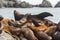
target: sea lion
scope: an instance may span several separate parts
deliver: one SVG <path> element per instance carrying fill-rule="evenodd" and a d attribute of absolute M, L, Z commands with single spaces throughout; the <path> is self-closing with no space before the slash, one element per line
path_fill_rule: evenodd
<path fill-rule="evenodd" d="M 35 36 L 38 38 L 38 40 L 51 40 L 52 38 L 50 38 L 50 36 L 47 35 L 45 32 L 43 32 L 45 29 L 44 28 L 41 28 L 41 29 L 39 28 L 38 30 L 37 28 L 33 28 L 33 26 L 32 27 L 31 26 L 29 27 L 34 32 Z M 39 30 L 40 29 L 40 30 Z"/>
<path fill-rule="evenodd" d="M 37 19 L 41 19 L 39 20 L 46 18 L 44 17 L 53 16 L 51 13 L 47 12 L 42 12 L 42 13 L 35 15 L 27 15 L 32 18 L 32 17 Z M 17 21 L 24 17 L 24 15 L 23 14 L 19 14 L 19 12 L 15 10 L 14 11 L 14 17 L 16 21 L 17 19 Z"/>
<path fill-rule="evenodd" d="M 56 31 L 53 36 L 53 39 L 51 40 L 60 40 L 60 32 L 58 31 Z"/>
<path fill-rule="evenodd" d="M 11 26 L 9 25 L 8 22 L 9 19 L 8 18 L 4 18 L 1 20 L 2 26 L 3 27 L 1 27 L 3 31 L 4 31 L 12 35 L 12 34 L 15 35 L 20 35 L 21 33 L 21 32 L 20 28 L 15 28 L 17 27 Z"/>
<path fill-rule="evenodd" d="M 19 21 L 22 17 L 23 19 L 24 15 L 19 13 L 18 11 L 14 10 L 14 17 L 16 21 Z"/>
<path fill-rule="evenodd" d="M 60 22 L 58 22 L 57 27 L 57 31 L 60 31 Z"/>
<path fill-rule="evenodd" d="M 53 16 L 51 13 L 47 12 L 42 12 L 42 13 L 35 15 L 31 15 L 28 17 L 35 18 L 40 20 L 44 20 L 44 18 L 49 16 Z"/>
<path fill-rule="evenodd" d="M 0 15 L 0 21 L 4 18 L 2 17 L 4 16 Z"/>
<path fill-rule="evenodd" d="M 0 35 L 2 32 L 2 28 L 1 30 L 2 25 L 0 21 Z"/>
<path fill-rule="evenodd" d="M 29 40 L 38 40 L 35 36 L 32 30 L 28 28 L 22 28 L 22 32 L 24 36 L 25 37 Z"/>
<path fill-rule="evenodd" d="M 35 34 L 38 39 L 39 40 L 49 40 L 53 39 L 44 32 L 39 31 L 41 32 L 36 32 Z"/>
<path fill-rule="evenodd" d="M 39 26 L 39 24 L 38 24 L 39 22 L 44 22 L 47 26 L 50 26 L 53 25 L 53 22 L 50 21 L 46 19 L 43 18 L 48 17 L 48 16 L 53 16 L 53 15 L 47 12 L 44 12 L 40 14 L 37 14 L 37 15 L 32 15 L 30 14 L 27 16 L 27 19 L 32 20 L 33 23 L 34 23 L 35 26 Z M 42 21 L 41 19 L 43 19 Z M 47 25 L 49 23 L 49 25 Z M 38 16 L 40 16 L 38 17 Z M 40 18 L 39 17 L 40 17 Z M 46 21 L 47 20 L 47 21 Z"/>

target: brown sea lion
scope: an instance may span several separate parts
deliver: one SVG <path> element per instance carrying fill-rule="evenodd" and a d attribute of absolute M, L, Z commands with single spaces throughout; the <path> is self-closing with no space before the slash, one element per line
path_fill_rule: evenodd
<path fill-rule="evenodd" d="M 57 31 L 53 34 L 52 38 L 54 39 L 51 40 L 60 40 L 60 32 L 58 31 Z"/>
<path fill-rule="evenodd" d="M 22 28 L 22 32 L 24 36 L 25 37 L 29 40 L 38 40 L 35 36 L 32 30 L 28 28 Z"/>
<path fill-rule="evenodd" d="M 34 17 L 37 15 L 31 15 L 31 14 L 27 16 L 27 19 L 32 20 L 32 22 L 33 22 L 35 26 L 39 26 L 38 22 L 39 23 L 42 22 L 46 24 L 47 26 L 52 26 L 54 23 L 53 22 L 48 20 L 49 19 L 46 19 L 45 20 L 44 18 L 46 17 L 50 16 L 54 16 L 51 14 L 47 12 L 42 12 L 44 13 L 41 13 L 41 15 L 39 14 L 41 18 L 39 20 L 38 17 Z M 46 13 L 46 15 L 42 18 L 42 16 Z M 43 19 L 43 20 L 40 20 Z M 49 24 L 50 25 L 48 25 L 48 24 Z"/>
<path fill-rule="evenodd" d="M 10 34 L 16 35 L 20 35 L 21 33 L 21 32 L 20 28 L 17 28 L 13 26 L 8 25 L 8 20 L 10 19 L 6 18 L 4 18 L 1 20 L 2 26 L 3 27 L 1 27 L 3 31 L 4 31 Z"/>
<path fill-rule="evenodd" d="M 3 18 L 4 17 L 0 15 L 0 22 Z"/>
<path fill-rule="evenodd" d="M 49 36 L 44 32 L 39 31 L 41 32 L 36 32 L 35 35 L 38 39 L 39 40 L 51 40 L 53 38 Z"/>
<path fill-rule="evenodd" d="M 35 22 L 34 23 L 31 21 L 30 24 L 31 22 L 30 28 L 34 31 L 41 31 L 46 32 L 46 33 L 55 28 L 57 27 L 54 25 L 47 27 L 49 26 L 46 26 L 42 21 L 41 23 Z M 39 24 L 39 26 L 35 26 L 35 23 L 38 24 Z M 32 26 L 32 22 L 33 24 Z"/>
<path fill-rule="evenodd" d="M 18 21 L 22 18 L 23 18 L 24 15 L 19 13 L 18 11 L 14 10 L 14 17 L 16 21 Z"/>
<path fill-rule="evenodd" d="M 53 16 L 51 13 L 47 12 L 42 12 L 42 13 L 35 15 L 29 15 L 29 17 L 33 18 L 32 17 L 37 19 L 41 19 L 39 20 L 46 18 L 44 17 Z M 15 10 L 14 11 L 14 17 L 16 21 L 17 19 L 17 21 L 24 17 L 24 15 L 23 14 L 19 14 L 19 12 Z"/>
<path fill-rule="evenodd" d="M 53 39 L 49 37 L 51 36 L 48 36 L 44 31 L 48 28 L 46 26 L 42 25 L 39 27 L 37 27 L 33 26 L 35 27 L 31 26 L 29 27 L 32 31 L 33 29 L 33 31 L 35 35 L 38 39 L 39 40 L 49 40 Z"/>
<path fill-rule="evenodd" d="M 57 31 L 60 31 L 60 22 L 58 22 L 57 27 Z"/>
<path fill-rule="evenodd" d="M 1 21 L 3 18 L 3 16 L 0 15 L 0 35 L 2 32 L 2 27 L 1 29 L 2 25 Z"/>
<path fill-rule="evenodd" d="M 49 26 L 53 26 L 57 24 L 51 21 L 52 20 L 44 19 L 43 22 L 45 25 L 49 27 Z"/>
<path fill-rule="evenodd" d="M 2 25 L 0 21 L 0 35 L 2 32 L 1 26 L 2 28 L 1 24 Z"/>

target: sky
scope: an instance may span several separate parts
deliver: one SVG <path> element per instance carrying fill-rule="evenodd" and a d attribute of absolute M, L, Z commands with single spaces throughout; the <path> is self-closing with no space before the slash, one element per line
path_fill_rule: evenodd
<path fill-rule="evenodd" d="M 20 1 L 25 1 L 30 3 L 31 4 L 35 4 L 33 5 L 38 4 L 39 4 L 43 1 L 41 0 L 22 0 Z M 52 5 L 56 5 L 58 1 L 60 1 L 60 0 L 46 0 L 49 1 L 50 1 Z"/>

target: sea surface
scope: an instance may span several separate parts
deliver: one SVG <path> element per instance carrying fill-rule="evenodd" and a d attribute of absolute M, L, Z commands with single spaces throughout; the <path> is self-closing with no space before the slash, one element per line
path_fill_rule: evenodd
<path fill-rule="evenodd" d="M 48 12 L 54 15 L 53 17 L 47 17 L 44 19 L 48 19 L 56 23 L 60 22 L 60 8 L 37 8 L 33 7 L 35 8 L 0 8 L 0 15 L 3 15 L 1 16 L 6 17 L 10 19 L 14 19 L 14 13 L 13 15 L 14 11 L 15 10 L 16 10 L 20 12 L 20 14 L 24 14 L 31 13 L 33 15 L 34 15 L 44 12 Z"/>

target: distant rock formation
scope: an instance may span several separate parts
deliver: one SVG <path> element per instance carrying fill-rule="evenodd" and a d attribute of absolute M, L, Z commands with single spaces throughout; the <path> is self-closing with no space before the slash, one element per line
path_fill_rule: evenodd
<path fill-rule="evenodd" d="M 22 8 L 26 8 L 39 7 L 52 7 L 51 3 L 49 1 L 45 0 L 43 0 L 43 2 L 41 4 L 33 5 L 24 1 L 23 2 L 16 0 L 4 0 L 2 1 L 0 0 L 0 7 L 9 7 L 20 8 L 21 7 Z"/>
<path fill-rule="evenodd" d="M 3 6 L 3 2 L 4 1 L 0 0 L 0 8 L 4 7 Z"/>
<path fill-rule="evenodd" d="M 52 7 L 51 3 L 49 1 L 45 0 L 43 0 L 42 4 L 39 5 L 39 7 Z"/>
<path fill-rule="evenodd" d="M 16 7 L 17 9 L 18 5 L 18 1 L 16 0 L 10 0 L 9 2 L 8 0 L 8 5 L 6 6 L 11 7 Z M 19 0 L 19 2 L 20 2 L 20 1 Z"/>
<path fill-rule="evenodd" d="M 32 7 L 32 5 L 24 1 L 22 3 L 21 1 L 17 1 L 17 0 L 3 0 L 3 5 L 4 5 L 4 7 L 15 7 L 15 8 L 19 8 L 20 6 L 21 8 L 31 8 Z M 0 4 L 2 4 L 2 3 L 0 3 Z M 1 2 L 1 1 L 0 1 Z M 2 6 L 2 5 L 1 5 Z"/>
<path fill-rule="evenodd" d="M 31 8 L 33 6 L 31 4 L 27 3 L 24 1 L 22 2 L 21 2 L 19 6 L 23 8 Z"/>
<path fill-rule="evenodd" d="M 56 7 L 60 7 L 60 1 L 54 6 Z"/>

